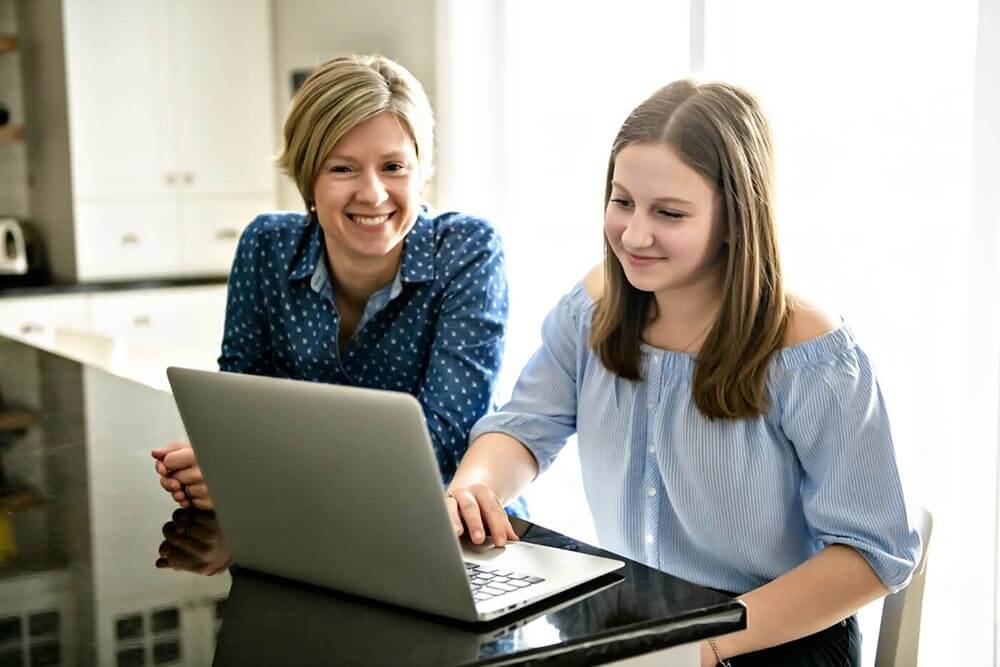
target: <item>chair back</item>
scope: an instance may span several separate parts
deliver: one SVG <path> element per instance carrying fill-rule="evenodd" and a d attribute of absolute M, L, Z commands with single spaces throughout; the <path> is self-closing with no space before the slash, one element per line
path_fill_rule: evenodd
<path fill-rule="evenodd" d="M 875 663 L 876 667 L 916 667 L 918 650 L 923 597 L 925 584 L 927 559 L 933 524 L 932 514 L 927 509 L 920 509 L 918 523 L 918 531 L 921 537 L 922 551 L 920 559 L 906 588 L 886 597 L 883 607 Z"/>

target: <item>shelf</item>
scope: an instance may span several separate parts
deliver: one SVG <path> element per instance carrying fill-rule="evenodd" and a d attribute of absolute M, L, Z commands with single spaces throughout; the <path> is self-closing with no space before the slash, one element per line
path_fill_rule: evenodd
<path fill-rule="evenodd" d="M 23 141 L 24 135 L 24 128 L 21 126 L 8 125 L 6 126 L 0 126 L 0 143 L 15 142 Z"/>
<path fill-rule="evenodd" d="M 11 512 L 28 509 L 42 505 L 45 501 L 44 497 L 31 485 L 16 477 L 9 477 L 5 486 L 0 487 L 0 512 Z"/>
<path fill-rule="evenodd" d="M 13 34 L 4 34 L 0 33 L 0 53 L 14 52 L 17 47 L 16 38 Z"/>
<path fill-rule="evenodd" d="M 39 417 L 38 413 L 32 410 L 23 408 L 10 408 L 0 409 L 0 433 L 26 430 L 39 422 Z"/>

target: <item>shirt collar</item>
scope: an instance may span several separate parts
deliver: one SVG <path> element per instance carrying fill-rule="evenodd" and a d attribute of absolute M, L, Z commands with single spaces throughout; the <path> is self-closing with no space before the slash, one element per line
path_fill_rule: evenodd
<path fill-rule="evenodd" d="M 416 222 L 404 240 L 404 246 L 399 275 L 402 281 L 411 283 L 428 282 L 434 280 L 434 250 L 435 240 L 434 227 L 428 215 L 427 209 L 422 207 L 418 215 Z"/>
<path fill-rule="evenodd" d="M 288 276 L 290 281 L 302 280 L 313 276 L 316 270 L 317 264 L 326 264 L 319 261 L 325 251 L 325 246 L 321 229 L 313 213 L 309 217 L 305 234 L 296 256 L 291 263 Z"/>
<path fill-rule="evenodd" d="M 434 277 L 434 227 L 428 215 L 427 209 L 422 207 L 414 225 L 405 238 L 401 262 L 396 281 L 415 283 L 432 281 Z M 288 277 L 292 282 L 305 279 L 318 280 L 328 278 L 325 263 L 320 261 L 326 251 L 322 231 L 314 216 L 310 215 L 308 230 L 296 258 L 292 262 Z M 323 277 L 316 276 L 322 266 Z"/>

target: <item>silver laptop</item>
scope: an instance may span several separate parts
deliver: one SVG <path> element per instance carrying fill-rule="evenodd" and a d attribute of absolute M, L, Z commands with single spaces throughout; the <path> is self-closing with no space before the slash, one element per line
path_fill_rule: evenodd
<path fill-rule="evenodd" d="M 168 376 L 179 411 L 209 488 L 221 526 L 237 564 L 260 571 L 459 620 L 485 622 L 623 567 L 624 562 L 520 542 L 502 548 L 468 543 L 455 537 L 443 498 L 443 485 L 419 402 L 410 394 L 238 374 L 169 368 Z"/>

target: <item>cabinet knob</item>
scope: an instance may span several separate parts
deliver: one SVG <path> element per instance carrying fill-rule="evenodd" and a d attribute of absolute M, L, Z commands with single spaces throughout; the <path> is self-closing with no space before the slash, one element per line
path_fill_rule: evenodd
<path fill-rule="evenodd" d="M 151 317 L 148 315 L 137 315 L 133 320 L 133 325 L 136 327 L 147 327 L 151 325 Z"/>
<path fill-rule="evenodd" d="M 121 246 L 133 245 L 137 245 L 139 242 L 139 235 L 132 233 L 125 233 L 121 238 Z"/>
<path fill-rule="evenodd" d="M 168 173 L 164 175 L 165 182 L 169 185 L 173 185 L 177 182 L 177 178 L 176 174 L 172 173 Z"/>
<path fill-rule="evenodd" d="M 188 185 L 192 184 L 194 180 L 194 175 L 190 172 L 185 172 L 183 175 L 183 182 Z"/>
<path fill-rule="evenodd" d="M 238 238 L 238 231 L 234 228 L 225 228 L 217 231 L 215 235 L 216 240 L 222 241 L 227 240 L 232 240 Z"/>
<path fill-rule="evenodd" d="M 44 328 L 41 324 L 34 322 L 27 322 L 22 325 L 19 330 L 22 335 L 31 335 L 40 334 L 44 332 Z"/>

